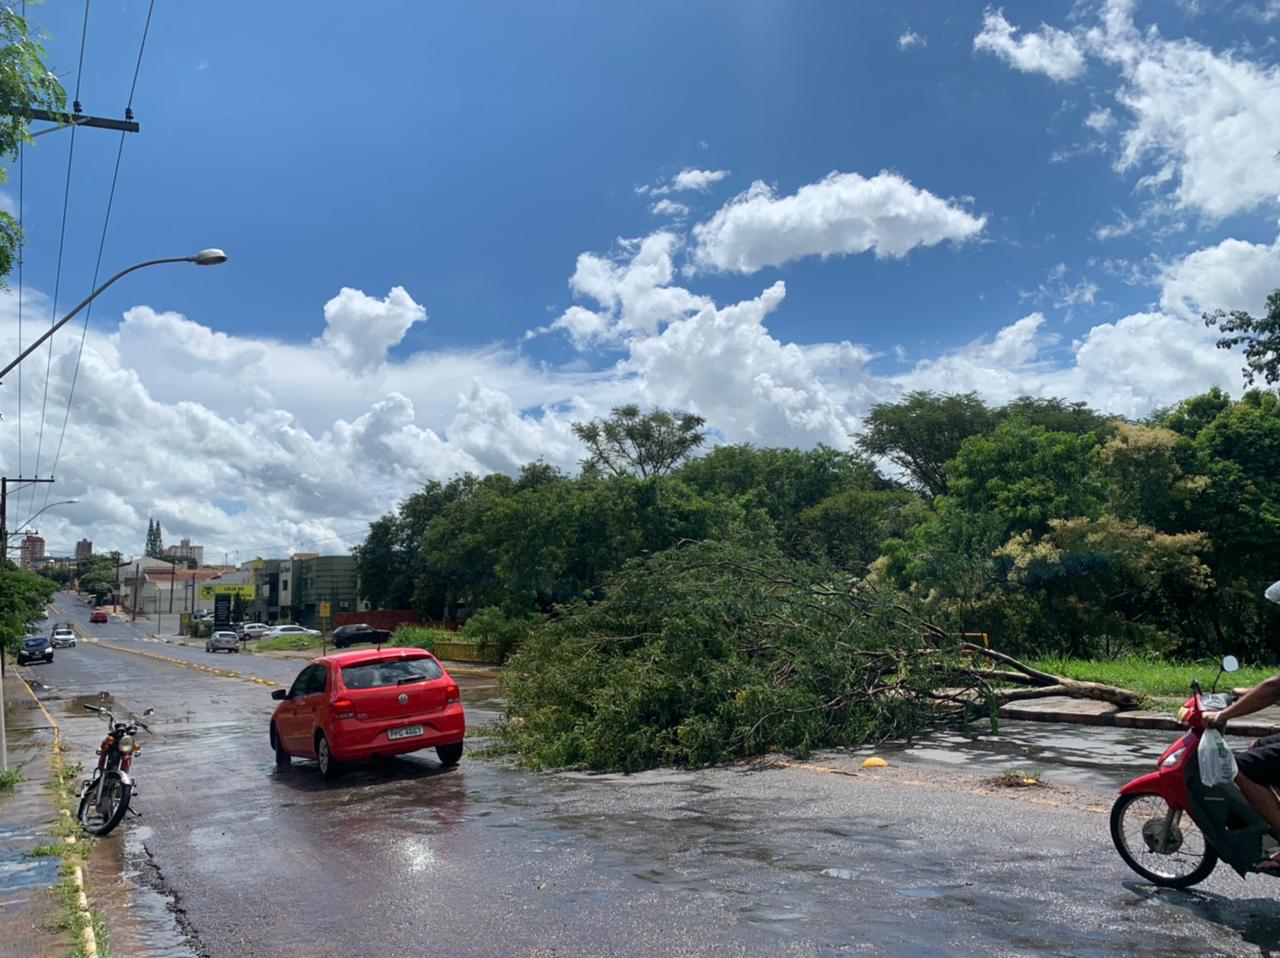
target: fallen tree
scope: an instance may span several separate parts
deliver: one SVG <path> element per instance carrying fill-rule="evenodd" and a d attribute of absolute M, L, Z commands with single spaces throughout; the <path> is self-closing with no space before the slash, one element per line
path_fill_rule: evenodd
<path fill-rule="evenodd" d="M 1022 687 L 993 689 L 991 694 L 999 703 L 1040 697 L 1063 696 L 1100 700 L 1112 703 L 1123 708 L 1138 708 L 1145 702 L 1146 696 L 1131 690 L 1096 682 L 1076 680 L 1041 671 L 1000 652 L 965 642 L 962 648 L 973 654 L 979 654 L 1011 667 L 1007 670 L 982 670 L 990 684 L 1009 683 Z"/>
<path fill-rule="evenodd" d="M 973 646 L 924 619 L 909 606 L 836 569 L 788 557 L 768 543 L 709 541 L 689 544 L 632 561 L 608 580 L 601 599 L 564 606 L 554 620 L 530 636 L 508 663 L 502 680 L 509 710 L 498 734 L 523 762 L 536 767 L 568 767 L 628 771 L 668 765 L 703 766 L 779 751 L 802 755 L 818 747 L 856 746 L 892 738 L 905 740 L 923 729 L 993 716 L 1001 703 L 1012 698 L 1064 693 L 1134 705 L 1141 697 L 1126 690 L 1048 675 L 1000 653 Z M 987 655 L 1005 668 L 976 669 L 973 654 Z"/>

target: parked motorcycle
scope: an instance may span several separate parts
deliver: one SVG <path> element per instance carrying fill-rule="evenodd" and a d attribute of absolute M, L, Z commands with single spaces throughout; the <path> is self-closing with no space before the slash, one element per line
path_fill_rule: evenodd
<path fill-rule="evenodd" d="M 94 835 L 103 836 L 111 832 L 127 814 L 134 789 L 134 782 L 130 772 L 132 762 L 142 745 L 135 739 L 139 729 L 152 732 L 144 722 L 136 718 L 131 722 L 119 722 L 108 709 L 86 704 L 85 709 L 100 715 L 108 725 L 109 731 L 100 744 L 97 766 L 92 777 L 83 783 L 77 818 L 85 829 Z M 154 710 L 148 707 L 142 717 L 150 716 Z"/>

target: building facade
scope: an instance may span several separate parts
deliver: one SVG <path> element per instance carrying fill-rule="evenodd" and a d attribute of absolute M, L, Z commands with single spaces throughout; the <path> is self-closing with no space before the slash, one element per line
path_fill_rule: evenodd
<path fill-rule="evenodd" d="M 79 560 L 91 557 L 93 553 L 93 549 L 92 542 L 87 539 L 82 539 L 76 544 L 75 551 L 75 558 Z"/>
<path fill-rule="evenodd" d="M 39 566 L 45 555 L 45 540 L 37 534 L 28 534 L 23 538 L 20 548 L 20 564 L 24 569 L 33 570 Z"/>
<path fill-rule="evenodd" d="M 197 567 L 204 565 L 204 550 L 202 545 L 193 545 L 188 538 L 183 537 L 177 545 L 173 545 L 164 550 L 167 556 L 178 559 L 194 559 Z"/>
<path fill-rule="evenodd" d="M 288 559 L 257 560 L 247 564 L 252 570 L 257 594 L 253 609 L 258 621 L 270 624 L 289 621 L 315 629 L 323 625 L 320 615 L 323 603 L 329 603 L 330 620 L 340 612 L 357 612 L 366 610 L 368 605 L 359 601 L 357 575 L 354 557 L 349 555 L 323 556 L 312 553 L 299 553 Z"/>

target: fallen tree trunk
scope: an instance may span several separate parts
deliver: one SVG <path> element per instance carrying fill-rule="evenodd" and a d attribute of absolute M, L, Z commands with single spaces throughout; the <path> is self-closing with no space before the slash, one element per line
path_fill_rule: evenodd
<path fill-rule="evenodd" d="M 966 642 L 962 647 L 974 653 L 982 655 L 1010 667 L 1011 671 L 988 672 L 997 680 L 1025 682 L 1031 687 L 999 690 L 994 694 L 1001 703 L 1023 699 L 1060 695 L 1104 701 L 1126 708 L 1137 708 L 1143 704 L 1145 697 L 1140 693 L 1119 687 L 1093 682 L 1077 680 L 1051 674 L 1033 668 L 1008 655 Z"/>

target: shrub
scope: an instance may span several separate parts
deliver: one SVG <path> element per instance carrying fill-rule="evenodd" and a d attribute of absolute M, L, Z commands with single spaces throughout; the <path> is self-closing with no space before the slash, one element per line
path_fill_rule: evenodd
<path fill-rule="evenodd" d="M 436 643 L 442 641 L 452 641 L 455 634 L 446 630 L 410 625 L 401 625 L 393 633 L 389 645 L 395 647 L 415 647 L 434 652 Z"/>
<path fill-rule="evenodd" d="M 833 569 L 784 557 L 768 543 L 702 542 L 631 561 L 607 582 L 604 599 L 594 604 L 574 603 L 549 625 L 533 631 L 510 660 L 502 679 L 509 712 L 498 733 L 526 764 L 631 771 L 662 765 L 707 765 L 778 750 L 801 754 L 821 746 L 855 746 L 892 736 L 903 737 L 945 718 L 936 691 L 941 688 L 971 688 L 981 702 L 989 692 L 980 678 L 966 677 L 957 654 L 958 644 L 891 599 L 859 587 L 852 578 Z"/>
<path fill-rule="evenodd" d="M 191 620 L 189 623 L 189 636 L 196 639 L 208 639 L 212 634 L 213 628 L 213 624 L 212 620 Z"/>
<path fill-rule="evenodd" d="M 473 642 L 481 650 L 495 646 L 504 659 L 543 621 L 543 617 L 535 614 L 509 615 L 498 607 L 487 607 L 476 612 L 465 622 L 459 632 L 458 638 L 463 641 Z"/>

